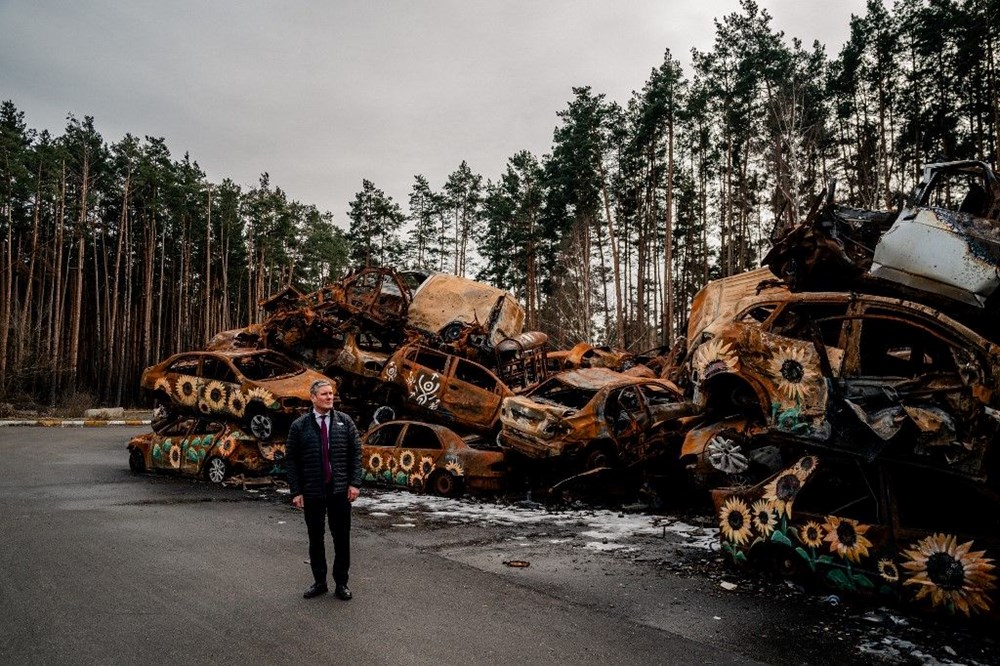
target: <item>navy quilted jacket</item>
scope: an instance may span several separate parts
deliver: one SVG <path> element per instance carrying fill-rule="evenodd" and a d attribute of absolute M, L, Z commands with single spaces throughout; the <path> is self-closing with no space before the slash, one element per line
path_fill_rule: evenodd
<path fill-rule="evenodd" d="M 324 497 L 324 484 L 322 464 L 321 432 L 311 409 L 292 423 L 286 443 L 286 469 L 290 492 L 293 497 L 300 494 L 310 498 Z M 341 412 L 332 409 L 329 427 L 329 444 L 334 492 L 346 492 L 349 486 L 360 487 L 362 473 L 360 436 L 352 418 Z"/>

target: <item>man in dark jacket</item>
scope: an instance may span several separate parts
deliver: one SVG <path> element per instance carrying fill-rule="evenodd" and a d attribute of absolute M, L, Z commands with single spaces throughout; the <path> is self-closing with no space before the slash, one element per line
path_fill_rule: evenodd
<path fill-rule="evenodd" d="M 304 592 L 304 598 L 312 598 L 327 593 L 327 563 L 325 551 L 325 522 L 328 517 L 334 545 L 333 578 L 336 586 L 334 595 L 343 600 L 351 600 L 352 594 L 347 586 L 350 561 L 351 504 L 359 495 L 362 471 L 360 438 L 354 422 L 344 413 L 333 410 L 334 390 L 331 383 L 319 380 L 309 387 L 313 409 L 294 421 L 290 428 L 286 444 L 286 470 L 293 506 L 303 509 L 308 532 L 310 561 L 315 583 Z"/>

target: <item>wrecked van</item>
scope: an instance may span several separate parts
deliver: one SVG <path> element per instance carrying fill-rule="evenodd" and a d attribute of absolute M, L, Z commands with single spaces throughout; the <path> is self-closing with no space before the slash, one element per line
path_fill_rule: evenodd
<path fill-rule="evenodd" d="M 677 387 L 664 380 L 628 376 L 605 368 L 590 368 L 564 372 L 550 378 L 523 396 L 505 398 L 500 414 L 501 426 L 499 440 L 502 446 L 525 457 L 535 459 L 572 459 L 586 469 L 633 463 L 659 453 L 668 437 L 678 435 L 682 428 L 682 418 L 692 414 L 695 408 L 684 399 Z"/>
<path fill-rule="evenodd" d="M 753 483 L 801 453 L 803 445 L 840 451 L 867 461 L 879 458 L 938 469 L 979 479 L 986 478 L 989 446 L 1000 432 L 998 377 L 1000 349 L 974 331 L 927 306 L 904 300 L 863 294 L 819 292 L 790 293 L 747 296 L 731 317 L 719 319 L 705 327 L 690 357 L 690 374 L 694 389 L 694 401 L 706 410 L 705 422 L 688 432 L 680 454 L 696 478 L 710 486 Z"/>

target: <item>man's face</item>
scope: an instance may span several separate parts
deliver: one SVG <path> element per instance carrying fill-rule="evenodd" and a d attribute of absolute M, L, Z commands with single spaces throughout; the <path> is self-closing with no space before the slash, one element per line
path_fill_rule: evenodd
<path fill-rule="evenodd" d="M 318 388 L 316 392 L 311 394 L 311 400 L 315 410 L 321 413 L 329 412 L 332 408 L 335 394 L 333 388 L 329 385 L 323 385 Z"/>

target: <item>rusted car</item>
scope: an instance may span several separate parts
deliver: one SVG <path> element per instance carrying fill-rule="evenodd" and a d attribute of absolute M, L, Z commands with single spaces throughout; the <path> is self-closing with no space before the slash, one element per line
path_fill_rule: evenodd
<path fill-rule="evenodd" d="M 392 421 L 374 427 L 363 436 L 362 446 L 363 480 L 372 483 L 385 483 L 449 497 L 456 496 L 467 490 L 473 492 L 495 492 L 503 489 L 506 470 L 503 453 L 488 441 L 473 435 L 462 437 L 444 426 L 408 421 Z"/>
<path fill-rule="evenodd" d="M 687 434 L 682 453 L 691 470 L 709 485 L 749 483 L 775 471 L 807 446 L 842 451 L 866 460 L 883 458 L 937 466 L 950 472 L 976 477 L 984 475 L 987 449 L 1000 430 L 998 380 L 1000 348 L 967 327 L 932 308 L 902 299 L 852 293 L 810 292 L 793 293 L 772 290 L 743 298 L 730 316 L 718 317 L 703 327 L 689 361 L 695 401 L 707 411 L 705 422 Z M 705 317 L 692 315 L 692 323 Z"/>
<path fill-rule="evenodd" d="M 554 373 L 573 369 L 597 367 L 606 368 L 620 372 L 629 369 L 635 365 L 634 355 L 626 351 L 612 348 L 607 346 L 595 346 L 582 341 L 569 350 L 562 350 L 550 351 L 546 353 L 546 364 L 549 372 Z"/>
<path fill-rule="evenodd" d="M 267 440 L 279 429 L 310 405 L 309 386 L 316 380 L 329 380 L 322 374 L 305 368 L 277 352 L 269 350 L 237 350 L 235 351 L 187 352 L 174 355 L 158 364 L 145 369 L 140 380 L 140 387 L 151 395 L 155 401 L 176 411 L 220 417 L 242 424 L 258 439 Z"/>
<path fill-rule="evenodd" d="M 401 347 L 384 366 L 381 376 L 391 417 L 403 413 L 419 414 L 425 418 L 483 433 L 493 430 L 498 420 L 502 399 L 514 394 L 495 374 L 481 365 L 465 358 L 445 353 L 417 344 Z"/>
<path fill-rule="evenodd" d="M 462 339 L 467 346 L 490 349 L 506 338 L 514 338 L 522 333 L 525 311 L 509 292 L 462 277 L 442 273 L 429 276 L 414 292 L 407 314 L 407 327 L 424 335 L 435 336 L 446 343 L 454 343 Z"/>
<path fill-rule="evenodd" d="M 695 407 L 685 400 L 678 388 L 669 381 L 625 375 L 603 368 L 590 368 L 564 372 L 550 378 L 524 395 L 504 399 L 500 415 L 501 425 L 499 440 L 502 446 L 527 458 L 575 460 L 588 470 L 620 463 L 626 465 L 666 452 L 668 440 L 678 441 L 685 424 L 683 419 L 695 413 Z"/>
<path fill-rule="evenodd" d="M 998 621 L 996 557 L 1000 556 L 1000 522 L 997 518 L 995 493 L 983 483 L 931 469 L 875 462 L 864 463 L 853 457 L 834 453 L 804 456 L 780 472 L 752 487 L 716 489 L 712 492 L 723 550 L 735 564 L 755 563 L 790 576 L 810 577 L 842 593 L 855 593 L 874 597 L 881 603 L 891 600 L 916 608 L 965 618 L 985 616 L 994 622 Z"/>
<path fill-rule="evenodd" d="M 148 470 L 173 472 L 205 479 L 213 483 L 220 483 L 233 474 L 259 476 L 284 473 L 285 446 L 283 441 L 260 442 L 231 424 L 181 414 L 177 414 L 167 423 L 162 424 L 158 432 L 145 433 L 132 438 L 127 445 L 130 469 L 137 473 Z"/>

